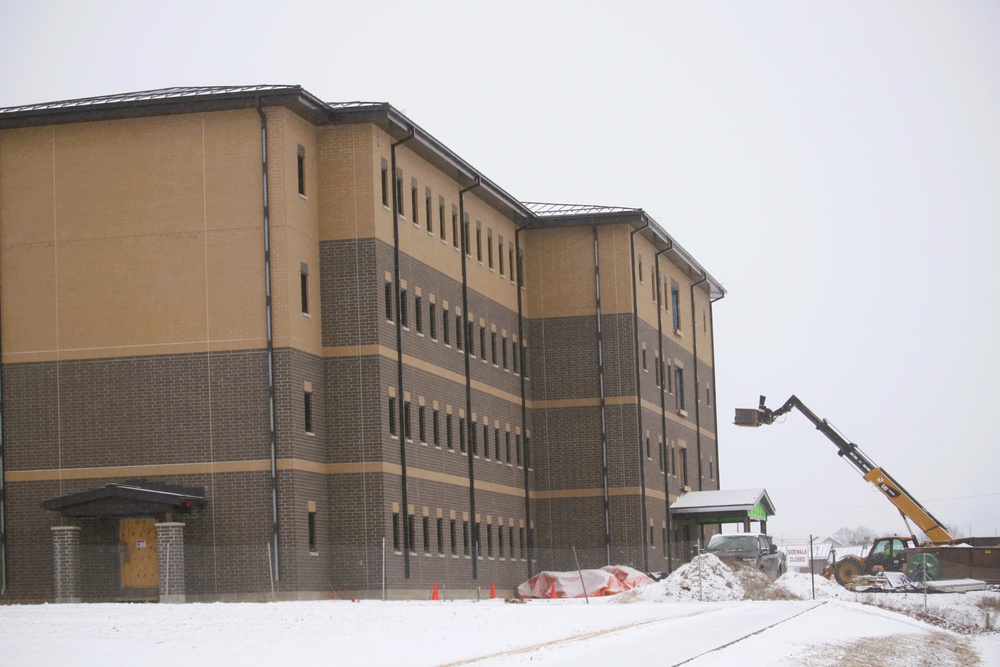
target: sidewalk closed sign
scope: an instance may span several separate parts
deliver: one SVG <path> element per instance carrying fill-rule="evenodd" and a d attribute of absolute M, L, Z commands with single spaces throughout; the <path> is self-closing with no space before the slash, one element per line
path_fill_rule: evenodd
<path fill-rule="evenodd" d="M 810 549 L 808 545 L 802 546 L 786 546 L 787 556 L 787 565 L 790 567 L 809 567 L 809 555 Z"/>

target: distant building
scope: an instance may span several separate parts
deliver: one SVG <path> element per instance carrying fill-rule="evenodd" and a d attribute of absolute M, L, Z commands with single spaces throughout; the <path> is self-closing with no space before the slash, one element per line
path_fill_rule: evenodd
<path fill-rule="evenodd" d="M 327 104 L 297 86 L 182 88 L 0 109 L 0 338 L 2 346 L 3 599 L 243 599 L 379 595 L 424 597 L 436 582 L 458 597 L 493 584 L 507 591 L 537 570 L 571 567 L 574 546 L 584 566 L 619 562 L 647 570 L 666 570 L 668 543 L 692 536 L 693 527 L 668 521 L 667 505 L 683 491 L 719 488 L 712 303 L 725 295 L 722 286 L 642 209 L 522 204 L 388 104 Z"/>

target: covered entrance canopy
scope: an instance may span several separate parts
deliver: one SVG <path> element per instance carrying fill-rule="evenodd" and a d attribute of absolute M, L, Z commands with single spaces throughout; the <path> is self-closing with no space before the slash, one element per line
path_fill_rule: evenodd
<path fill-rule="evenodd" d="M 765 489 L 748 489 L 744 490 L 723 490 L 690 492 L 683 495 L 670 506 L 671 518 L 676 521 L 696 523 L 700 525 L 711 524 L 727 524 L 738 523 L 743 525 L 744 532 L 750 532 L 750 521 L 760 522 L 760 532 L 766 533 L 766 523 L 768 517 L 775 514 L 774 507 Z"/>
<path fill-rule="evenodd" d="M 140 481 L 128 481 L 122 484 L 112 484 L 43 501 L 42 508 L 58 512 L 65 517 L 88 518 L 104 518 L 172 515 L 190 512 L 193 508 L 201 506 L 205 502 L 204 489 L 200 487 L 187 487 Z"/>

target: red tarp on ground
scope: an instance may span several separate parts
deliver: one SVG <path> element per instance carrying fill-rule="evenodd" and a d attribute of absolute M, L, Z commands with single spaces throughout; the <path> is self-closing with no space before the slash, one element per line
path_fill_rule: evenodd
<path fill-rule="evenodd" d="M 601 569 L 582 571 L 583 579 L 582 585 L 579 571 L 560 572 L 546 571 L 540 573 L 518 586 L 517 590 L 519 598 L 575 598 L 584 597 L 584 587 L 587 595 L 594 597 L 612 595 L 642 585 L 655 582 L 651 578 L 639 571 L 626 566 L 606 566 Z"/>

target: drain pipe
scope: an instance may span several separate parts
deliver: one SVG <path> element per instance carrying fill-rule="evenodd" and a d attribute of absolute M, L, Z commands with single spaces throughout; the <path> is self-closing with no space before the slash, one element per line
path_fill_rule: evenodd
<path fill-rule="evenodd" d="M 596 328 L 598 359 L 599 398 L 600 402 L 602 474 L 604 521 L 604 536 L 607 565 L 611 565 L 611 542 L 610 503 L 608 461 L 607 421 L 604 368 L 602 317 L 600 280 L 600 268 L 598 235 L 596 225 L 592 225 L 594 252 L 596 321 Z"/>
<path fill-rule="evenodd" d="M 4 456 L 4 423 L 3 419 L 4 407 L 3 397 L 4 393 L 2 363 L 0 363 L 0 596 L 6 594 L 8 580 L 7 573 L 7 561 L 6 538 L 7 537 L 4 477 L 5 473 Z M 2 315 L 0 315 L 0 360 L 2 360 Z"/>
<path fill-rule="evenodd" d="M 472 421 L 471 375 L 470 354 L 471 341 L 468 310 L 467 256 L 470 250 L 465 217 L 464 194 L 480 186 L 480 177 L 476 175 L 474 183 L 459 191 L 459 224 L 462 241 L 460 251 L 462 266 L 462 325 L 464 330 L 460 333 L 465 339 L 464 350 L 467 444 L 470 516 L 472 523 L 471 538 L 472 550 L 472 580 L 478 579 L 478 562 L 480 551 L 479 532 L 476 528 L 476 515 L 474 461 L 472 444 L 476 425 Z M 480 353 L 485 357 L 485 351 Z"/>
<path fill-rule="evenodd" d="M 269 208 L 267 138 L 267 121 L 259 96 L 256 100 L 256 108 L 260 118 L 261 128 L 262 189 L 265 291 L 266 329 L 266 349 L 268 384 L 269 425 L 271 493 L 272 517 L 272 537 L 274 552 L 274 572 L 275 580 L 280 582 L 280 555 L 277 470 L 274 371 L 273 318 L 271 283 L 271 262 Z"/>
<path fill-rule="evenodd" d="M 710 299 L 708 316 L 711 334 L 712 362 L 712 378 L 713 388 L 717 387 L 714 335 L 714 303 L 724 298 L 724 294 L 714 299 Z M 715 443 L 716 477 L 716 487 L 721 489 L 720 458 L 718 454 L 719 449 L 718 412 L 718 404 L 716 399 L 712 404 L 716 438 L 715 436 Z"/>
<path fill-rule="evenodd" d="M 668 247 L 654 254 L 654 261 L 656 278 L 657 304 L 658 351 L 660 368 L 656 370 L 660 376 L 660 390 L 661 428 L 664 440 L 663 449 L 660 453 L 664 470 L 664 485 L 666 516 L 666 542 L 664 546 L 667 558 L 668 572 L 672 572 L 672 529 L 670 517 L 669 482 L 669 461 L 666 457 L 669 449 L 667 434 L 666 403 L 664 387 L 668 379 L 664 376 L 665 366 L 663 343 L 662 316 L 663 310 L 662 306 L 664 295 L 661 291 L 662 285 L 659 262 L 660 256 L 672 250 L 674 246 L 672 239 L 667 239 Z"/>
<path fill-rule="evenodd" d="M 632 301 L 633 329 L 635 345 L 635 386 L 637 402 L 638 447 L 641 501 L 641 523 L 643 570 L 649 572 L 648 553 L 648 535 L 646 497 L 645 468 L 645 457 L 643 449 L 643 424 L 642 413 L 641 390 L 640 346 L 639 323 L 637 297 L 635 235 L 649 227 L 648 221 L 642 226 L 630 232 L 630 240 Z"/>
<path fill-rule="evenodd" d="M 397 379 L 400 425 L 399 437 L 400 451 L 402 513 L 404 518 L 403 527 L 404 579 L 410 579 L 410 517 L 408 499 L 408 484 L 406 454 L 406 443 L 409 432 L 409 421 L 406 414 L 404 392 L 401 305 L 400 253 L 399 244 L 399 198 L 400 194 L 397 179 L 397 147 L 415 137 L 411 127 L 408 136 L 391 144 L 390 148 L 391 158 L 391 175 L 392 201 L 394 278 L 397 357 Z"/>
<path fill-rule="evenodd" d="M 697 342 L 698 338 L 694 294 L 695 288 L 707 281 L 707 273 L 703 273 L 702 279 L 692 284 L 690 290 L 692 313 L 692 328 L 694 367 L 694 382 L 695 394 L 694 398 L 697 452 L 698 456 L 698 490 L 703 490 L 703 471 L 701 425 L 700 414 L 700 396 L 698 348 Z"/>
<path fill-rule="evenodd" d="M 523 466 L 527 552 L 528 557 L 527 568 L 527 575 L 529 579 L 533 576 L 533 542 L 531 526 L 529 472 L 530 464 L 530 449 L 527 434 L 526 386 L 524 369 L 520 376 L 520 395 L 521 425 L 523 440 Z M 516 263 L 515 286 L 517 293 L 518 323 L 518 345 L 522 345 L 524 340 L 522 293 L 522 275 L 523 270 L 519 240 L 519 235 L 525 228 L 520 227 L 515 230 L 515 249 Z M 515 267 L 510 267 L 513 272 Z"/>

